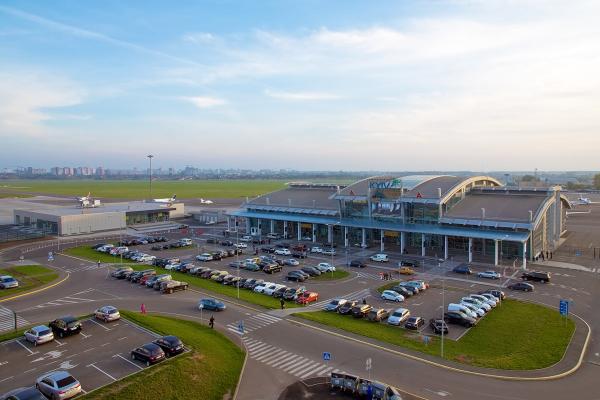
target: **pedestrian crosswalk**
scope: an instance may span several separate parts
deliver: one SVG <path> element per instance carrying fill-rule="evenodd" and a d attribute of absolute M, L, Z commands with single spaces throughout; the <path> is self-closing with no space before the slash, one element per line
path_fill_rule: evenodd
<path fill-rule="evenodd" d="M 248 333 L 264 327 L 278 322 L 283 319 L 272 315 L 264 313 L 259 314 L 253 315 L 246 319 L 242 321 L 243 329 L 243 333 Z M 227 328 L 228 330 L 237 334 L 242 334 L 239 328 L 241 323 L 239 322 L 228 323 Z"/>
<path fill-rule="evenodd" d="M 342 298 L 350 301 L 359 300 L 366 299 L 364 298 L 370 297 L 370 293 L 369 289 L 363 289 L 343 295 L 337 296 L 337 298 Z M 333 299 L 329 299 L 311 304 L 308 308 L 321 308 L 328 304 Z"/>
<path fill-rule="evenodd" d="M 325 376 L 332 372 L 337 373 L 346 373 L 323 362 L 311 360 L 311 359 L 261 341 L 244 337 L 245 346 L 251 359 L 255 360 L 269 366 L 292 375 L 300 379 L 305 379 L 310 377 Z"/>
<path fill-rule="evenodd" d="M 15 329 L 15 315 L 12 310 L 2 306 L 0 306 L 0 332 L 8 331 Z M 17 328 L 24 326 L 29 325 L 29 322 L 23 318 L 17 315 L 16 318 Z"/>
<path fill-rule="evenodd" d="M 359 278 L 375 280 L 382 280 L 381 275 L 378 273 L 372 273 L 362 272 L 358 272 L 357 275 Z"/>

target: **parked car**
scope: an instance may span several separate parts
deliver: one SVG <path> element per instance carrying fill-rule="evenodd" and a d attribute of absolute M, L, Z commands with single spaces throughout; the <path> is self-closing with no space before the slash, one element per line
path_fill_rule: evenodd
<path fill-rule="evenodd" d="M 429 325 L 434 332 L 434 333 L 448 335 L 449 331 L 448 327 L 445 321 L 441 319 L 430 319 L 429 321 Z"/>
<path fill-rule="evenodd" d="M 8 275 L 2 275 L 4 276 L 0 276 L 0 289 L 16 288 L 19 286 L 19 282 L 13 277 Z"/>
<path fill-rule="evenodd" d="M 281 249 L 278 249 L 274 250 L 274 254 L 278 255 L 287 256 L 291 256 L 291 252 L 289 249 L 285 248 Z"/>
<path fill-rule="evenodd" d="M 517 282 L 507 286 L 509 289 L 514 290 L 529 292 L 534 291 L 535 287 L 531 284 L 526 282 Z"/>
<path fill-rule="evenodd" d="M 176 291 L 178 291 L 187 290 L 189 286 L 187 282 L 184 282 L 171 280 L 169 281 L 164 281 L 160 283 L 160 289 L 161 293 L 166 294 L 170 294 Z"/>
<path fill-rule="evenodd" d="M 118 279 L 123 279 L 125 278 L 127 273 L 131 273 L 133 272 L 133 268 L 129 267 L 120 267 L 115 270 L 111 272 L 111 276 Z"/>
<path fill-rule="evenodd" d="M 247 263 L 245 269 L 249 271 L 255 272 L 256 271 L 261 271 L 261 267 L 257 264 L 255 263 Z"/>
<path fill-rule="evenodd" d="M 465 263 L 461 264 L 460 264 L 453 269 L 453 272 L 461 274 L 472 274 L 472 270 L 468 264 L 463 264 Z"/>
<path fill-rule="evenodd" d="M 208 262 L 206 261 L 211 261 L 213 260 L 213 256 L 209 253 L 204 253 L 195 257 L 199 261 Z"/>
<path fill-rule="evenodd" d="M 418 267 L 420 264 L 418 260 L 410 259 L 400 260 L 399 265 L 401 267 L 405 266 L 408 267 Z"/>
<path fill-rule="evenodd" d="M 263 268 L 263 272 L 270 274 L 271 274 L 282 271 L 282 266 L 276 263 L 270 263 L 264 267 Z"/>
<path fill-rule="evenodd" d="M 0 396 L 0 400 L 48 400 L 37 388 L 33 387 L 21 387 L 23 388 L 14 389 Z"/>
<path fill-rule="evenodd" d="M 338 309 L 338 313 L 344 315 L 351 314 L 353 307 L 354 307 L 359 303 L 356 301 L 347 301 L 347 302 L 341 305 Z"/>
<path fill-rule="evenodd" d="M 477 305 L 470 303 L 461 302 L 460 305 L 465 307 L 475 314 L 476 317 L 483 317 L 486 313 L 486 311 L 482 308 L 477 306 Z"/>
<path fill-rule="evenodd" d="M 316 268 L 323 272 L 332 272 L 336 271 L 336 267 L 332 265 L 329 263 L 324 262 L 320 262 L 317 266 L 316 264 Z"/>
<path fill-rule="evenodd" d="M 300 269 L 311 276 L 317 276 L 321 275 L 321 271 L 314 267 L 306 266 Z"/>
<path fill-rule="evenodd" d="M 166 356 L 170 357 L 181 353 L 186 350 L 182 342 L 177 336 L 168 335 L 157 339 L 152 342 L 157 345 L 162 349 Z"/>
<path fill-rule="evenodd" d="M 164 360 L 166 356 L 164 351 L 158 344 L 152 343 L 147 343 L 131 351 L 131 360 L 138 360 L 144 362 L 147 366 Z"/>
<path fill-rule="evenodd" d="M 299 271 L 295 270 L 297 271 L 291 271 L 286 275 L 286 279 L 289 281 L 292 281 L 303 282 L 307 279 L 305 275 L 301 272 L 303 271 Z"/>
<path fill-rule="evenodd" d="M 96 318 L 105 322 L 109 322 L 119 320 L 120 318 L 120 314 L 117 308 L 116 308 L 112 306 L 105 306 L 95 310 L 94 314 L 95 318 Z"/>
<path fill-rule="evenodd" d="M 70 399 L 81 393 L 82 389 L 81 384 L 71 375 L 67 371 L 59 370 L 55 370 L 37 378 L 35 387 L 47 397 L 54 400 Z"/>
<path fill-rule="evenodd" d="M 281 288 L 285 288 L 285 285 L 277 284 L 273 284 L 268 286 L 263 290 L 263 294 L 270 296 L 272 296 L 274 292 L 280 289 Z"/>
<path fill-rule="evenodd" d="M 420 291 L 420 289 L 415 285 L 408 284 L 408 282 L 400 282 L 394 287 L 402 287 L 406 290 L 410 291 L 413 295 L 418 294 Z"/>
<path fill-rule="evenodd" d="M 473 311 L 465 305 L 462 305 L 466 303 L 463 303 L 459 304 L 457 303 L 450 303 L 447 307 L 447 311 L 450 312 L 458 312 L 466 315 L 470 317 L 475 319 L 479 317 L 477 313 Z M 475 307 L 480 307 L 478 306 L 473 304 Z M 465 304 L 471 304 L 473 303 L 467 303 Z"/>
<path fill-rule="evenodd" d="M 300 295 L 306 291 L 306 287 L 301 287 L 297 288 L 289 288 L 284 292 L 283 297 L 284 300 L 295 301 L 298 297 Z"/>
<path fill-rule="evenodd" d="M 389 258 L 387 254 L 382 253 L 378 253 L 370 257 L 371 262 L 372 261 L 379 262 L 388 262 L 389 260 Z"/>
<path fill-rule="evenodd" d="M 336 256 L 336 250 L 332 248 L 327 248 L 322 251 L 322 254 L 326 256 Z"/>
<path fill-rule="evenodd" d="M 470 317 L 465 314 L 461 312 L 444 312 L 444 320 L 448 323 L 461 325 L 467 327 L 471 327 L 476 325 L 477 321 L 475 318 Z"/>
<path fill-rule="evenodd" d="M 412 268 L 404 266 L 405 267 L 401 267 L 398 269 L 398 273 L 404 275 L 413 275 L 415 272 Z"/>
<path fill-rule="evenodd" d="M 384 290 L 381 295 L 381 299 L 390 301 L 401 302 L 405 300 L 405 298 L 400 294 L 394 291 L 390 290 Z"/>
<path fill-rule="evenodd" d="M 367 315 L 367 319 L 370 321 L 375 322 L 379 322 L 389 317 L 389 310 L 387 310 L 383 308 L 378 308 L 380 309 L 371 309 Z"/>
<path fill-rule="evenodd" d="M 407 297 L 411 297 L 413 295 L 413 291 L 406 287 L 400 285 L 396 285 L 389 289 L 400 294 L 406 299 Z"/>
<path fill-rule="evenodd" d="M 305 304 L 305 305 L 309 303 L 318 301 L 319 296 L 317 292 L 310 292 L 306 291 L 299 295 L 296 300 L 296 303 L 301 304 Z"/>
<path fill-rule="evenodd" d="M 299 261 L 293 258 L 289 259 L 284 260 L 284 265 L 294 266 L 298 266 L 300 264 Z"/>
<path fill-rule="evenodd" d="M 349 266 L 352 267 L 363 268 L 367 266 L 365 262 L 362 260 L 357 259 L 355 260 L 350 261 Z"/>
<path fill-rule="evenodd" d="M 357 304 L 357 305 L 353 307 L 351 311 L 354 318 L 362 318 L 366 316 L 372 309 L 373 308 L 371 305 L 365 304 Z"/>
<path fill-rule="evenodd" d="M 489 304 L 492 308 L 497 306 L 496 305 L 498 304 L 498 300 L 496 300 L 492 295 L 492 298 L 489 298 L 485 296 L 476 294 L 471 294 L 470 297 L 481 301 L 481 302 Z"/>
<path fill-rule="evenodd" d="M 521 279 L 529 281 L 538 281 L 544 283 L 546 283 L 550 281 L 550 275 L 548 272 L 532 271 L 527 271 L 522 274 Z"/>
<path fill-rule="evenodd" d="M 481 278 L 492 279 L 500 279 L 501 275 L 497 272 L 496 271 L 488 270 L 489 271 L 485 271 L 477 273 L 477 276 Z"/>
<path fill-rule="evenodd" d="M 275 298 L 283 298 L 284 293 L 287 291 L 288 287 L 287 286 L 283 286 L 273 291 L 272 296 Z"/>
<path fill-rule="evenodd" d="M 323 309 L 326 311 L 336 311 L 343 305 L 348 301 L 345 299 L 332 299 L 329 303 L 325 305 Z"/>
<path fill-rule="evenodd" d="M 51 329 L 52 329 L 53 333 L 61 338 L 67 336 L 77 334 L 82 330 L 82 323 L 72 316 L 66 316 L 56 319 L 48 324 Z"/>
<path fill-rule="evenodd" d="M 505 298 L 505 294 L 503 291 L 494 289 L 491 289 L 487 290 L 479 292 L 479 294 L 484 294 L 488 293 L 501 300 L 504 300 Z"/>
<path fill-rule="evenodd" d="M 44 325 L 40 325 L 32 328 L 24 332 L 25 339 L 30 342 L 34 344 L 34 346 L 49 342 L 54 340 L 54 335 L 51 329 Z"/>
<path fill-rule="evenodd" d="M 410 316 L 410 312 L 408 309 L 404 308 L 396 308 L 391 314 L 388 318 L 388 324 L 393 325 L 399 326 L 400 325 L 407 320 Z"/>
<path fill-rule="evenodd" d="M 488 299 L 488 300 L 496 302 L 496 304 L 498 304 L 500 303 L 502 299 L 493 295 L 494 294 L 488 293 L 478 293 L 482 296 Z"/>
<path fill-rule="evenodd" d="M 482 308 L 487 312 L 491 310 L 491 305 L 479 299 L 473 298 L 469 296 L 468 297 L 464 297 L 460 300 L 462 304 L 463 303 L 467 303 L 472 304 L 480 308 Z"/>
<path fill-rule="evenodd" d="M 312 252 L 310 253 L 322 253 L 323 251 L 323 249 L 321 247 L 317 246 L 313 246 L 310 251 Z"/>
<path fill-rule="evenodd" d="M 407 329 L 414 330 L 418 330 L 423 326 L 425 325 L 425 321 L 422 317 L 416 316 L 411 316 L 406 320 L 405 327 Z"/>

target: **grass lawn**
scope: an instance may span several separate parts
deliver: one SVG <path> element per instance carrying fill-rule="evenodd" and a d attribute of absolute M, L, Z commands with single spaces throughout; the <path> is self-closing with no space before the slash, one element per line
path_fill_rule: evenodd
<path fill-rule="evenodd" d="M 116 382 L 84 396 L 85 399 L 102 399 L 143 400 L 154 398 L 161 399 L 188 399 L 219 400 L 233 397 L 244 359 L 244 352 L 226 337 L 218 332 L 203 325 L 190 321 L 149 314 L 147 315 L 121 310 L 122 316 L 157 333 L 178 336 L 191 351 L 174 359 L 162 362 L 153 367 Z"/>
<path fill-rule="evenodd" d="M 109 254 L 105 253 L 99 252 L 93 249 L 88 245 L 83 245 L 62 250 L 62 253 L 73 256 L 87 259 L 93 262 L 99 261 L 103 263 L 116 263 L 120 262 L 120 256 L 113 256 Z M 130 260 L 124 259 L 123 260 L 124 263 Z"/>
<path fill-rule="evenodd" d="M 516 370 L 538 369 L 553 365 L 561 359 L 574 331 L 575 325 L 570 319 L 565 322 L 556 310 L 536 304 L 507 299 L 480 321 L 478 325 L 462 337 L 459 341 L 444 340 L 444 357 L 450 360 L 481 367 Z M 424 344 L 421 337 L 407 330 L 382 323 L 376 323 L 324 311 L 296 313 L 295 316 L 403 347 L 434 355 L 440 355 L 440 341 L 438 337 L 433 337 L 428 345 Z"/>
<path fill-rule="evenodd" d="M 316 281 L 326 281 L 342 279 L 347 277 L 351 274 L 350 273 L 344 270 L 337 269 L 337 270 L 332 273 L 330 272 L 322 273 L 321 275 L 314 277 L 311 278 L 311 280 Z"/>
<path fill-rule="evenodd" d="M 19 281 L 19 288 L 4 289 L 0 290 L 0 298 L 19 294 L 34 289 L 50 282 L 58 278 L 59 274 L 46 267 L 38 265 L 23 265 L 21 266 L 11 266 L 0 269 L 0 275 L 10 275 Z"/>
<path fill-rule="evenodd" d="M 0 192 L 0 199 L 7 198 L 27 198 L 34 197 L 31 195 L 15 193 L 4 193 Z"/>
<path fill-rule="evenodd" d="M 140 199 L 148 197 L 148 179 L 138 180 L 14 180 L 2 181 L 2 192 L 12 196 L 9 192 L 24 193 L 28 192 L 75 196 L 81 196 L 90 192 L 95 197 L 103 198 Z M 284 188 L 285 184 L 288 180 L 189 180 L 185 181 L 173 180 L 158 180 L 152 182 L 152 192 L 154 198 L 165 198 L 176 194 L 180 198 L 241 198 L 247 196 L 252 197 Z"/>
<path fill-rule="evenodd" d="M 234 287 L 224 285 L 214 281 L 196 276 L 173 271 L 167 271 L 162 268 L 158 267 L 143 265 L 138 265 L 133 268 L 137 270 L 153 268 L 159 273 L 167 273 L 171 274 L 174 280 L 183 281 L 197 288 L 214 292 L 231 298 L 237 300 L 238 289 Z M 251 291 L 251 290 L 240 288 L 239 290 L 240 300 L 267 308 L 272 309 L 280 308 L 280 299 L 275 298 Z M 255 277 L 269 281 L 270 275 L 261 272 L 257 272 Z M 286 301 L 286 308 L 300 307 L 301 306 L 294 302 Z"/>

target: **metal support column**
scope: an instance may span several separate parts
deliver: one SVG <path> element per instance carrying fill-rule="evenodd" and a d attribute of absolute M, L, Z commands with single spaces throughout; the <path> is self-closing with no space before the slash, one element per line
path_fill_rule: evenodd
<path fill-rule="evenodd" d="M 473 244 L 473 239 L 471 238 L 469 238 L 468 245 L 468 262 L 471 263 L 473 258 L 473 254 L 472 250 Z"/>
<path fill-rule="evenodd" d="M 297 222 L 297 240 L 300 241 L 301 241 L 301 222 Z"/>
<path fill-rule="evenodd" d="M 362 232 L 361 247 L 364 248 L 366 247 L 366 229 L 364 228 L 362 228 Z"/>
<path fill-rule="evenodd" d="M 446 234 L 444 237 L 444 260 L 447 260 L 448 258 L 449 253 L 448 246 L 448 237 Z"/>
<path fill-rule="evenodd" d="M 327 226 L 328 230 L 328 235 L 327 237 L 328 243 L 332 244 L 333 242 L 333 226 L 331 225 L 329 225 Z"/>
<path fill-rule="evenodd" d="M 380 230 L 380 252 L 384 253 L 384 230 Z"/>
<path fill-rule="evenodd" d="M 526 270 L 527 262 L 527 241 L 523 242 L 523 263 L 522 267 L 525 271 Z"/>
<path fill-rule="evenodd" d="M 288 223 L 289 222 L 285 221 L 283 223 L 283 234 L 285 239 L 289 238 L 288 237 Z"/>
<path fill-rule="evenodd" d="M 498 248 L 498 240 L 494 240 L 494 264 L 496 267 L 499 263 L 498 257 L 499 253 Z"/>
<path fill-rule="evenodd" d="M 275 221 L 271 219 L 270 222 L 270 233 L 274 233 L 274 229 Z"/>
<path fill-rule="evenodd" d="M 349 245 L 348 231 L 348 227 L 344 227 L 344 245 L 347 249 Z"/>
<path fill-rule="evenodd" d="M 425 257 L 426 253 L 425 243 L 426 235 L 424 234 L 422 234 L 421 239 L 421 256 L 424 257 Z"/>
<path fill-rule="evenodd" d="M 405 232 L 400 232 L 400 244 L 401 250 L 400 248 L 400 253 L 403 254 L 405 253 L 405 236 L 406 236 Z"/>
<path fill-rule="evenodd" d="M 312 242 L 315 243 L 316 241 L 316 230 L 317 232 L 316 224 L 312 224 Z"/>

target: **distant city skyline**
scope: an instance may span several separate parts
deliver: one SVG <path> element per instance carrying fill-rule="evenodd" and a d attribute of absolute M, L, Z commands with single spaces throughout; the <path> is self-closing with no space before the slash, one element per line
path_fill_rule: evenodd
<path fill-rule="evenodd" d="M 165 168 L 222 168 L 371 171 L 426 170 L 464 171 L 598 170 L 597 151 L 600 147 L 600 57 L 599 2 L 524 1 L 380 2 L 373 4 L 355 1 L 176 2 L 147 1 L 142 3 L 5 0 L 0 7 L 0 168 L 110 165 L 116 169 L 145 168 L 147 154 L 157 154 L 156 165 Z"/>

